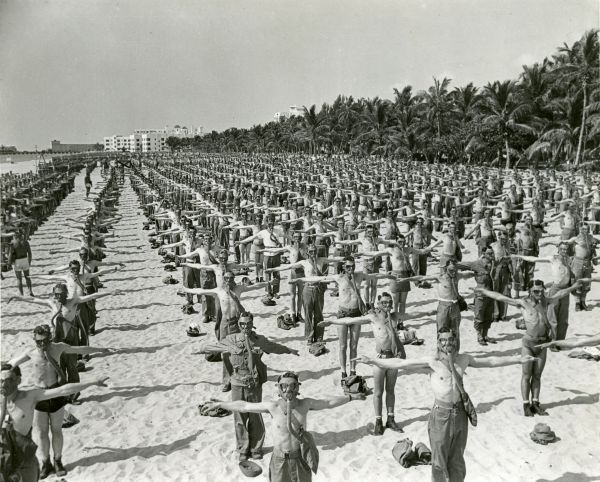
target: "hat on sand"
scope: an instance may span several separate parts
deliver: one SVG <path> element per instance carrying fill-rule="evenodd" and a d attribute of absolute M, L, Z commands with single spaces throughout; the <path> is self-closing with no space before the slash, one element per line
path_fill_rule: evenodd
<path fill-rule="evenodd" d="M 543 423 L 539 423 L 534 426 L 534 430 L 530 434 L 531 439 L 535 442 L 539 444 L 546 445 L 556 440 L 556 436 L 554 432 L 550 429 L 549 425 Z"/>
<path fill-rule="evenodd" d="M 239 461 L 239 467 L 242 473 L 247 477 L 256 477 L 262 473 L 262 468 L 257 464 L 249 460 Z"/>
<path fill-rule="evenodd" d="M 412 440 L 407 438 L 396 442 L 392 450 L 393 458 L 405 468 L 408 468 L 411 464 L 411 462 L 414 457 L 413 444 Z"/>

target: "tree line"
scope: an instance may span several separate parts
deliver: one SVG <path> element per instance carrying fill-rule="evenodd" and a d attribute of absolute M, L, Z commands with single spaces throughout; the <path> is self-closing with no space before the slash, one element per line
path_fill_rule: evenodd
<path fill-rule="evenodd" d="M 518 79 L 490 82 L 481 88 L 469 83 L 465 86 L 451 88 L 451 78 L 433 79 L 433 84 L 425 91 L 414 92 L 411 86 L 393 90 L 393 99 L 362 98 L 340 95 L 329 105 L 303 107 L 303 115 L 284 118 L 246 129 L 233 127 L 221 132 L 213 131 L 204 135 L 186 139 L 169 137 L 166 144 L 173 150 L 196 150 L 206 152 L 242 152 L 371 155 L 394 157 L 413 160 L 500 164 L 510 167 L 518 165 L 575 166 L 592 162 L 600 157 L 600 107 L 598 30 L 590 30 L 570 46 L 565 43 L 552 56 L 532 65 L 524 65 Z"/>

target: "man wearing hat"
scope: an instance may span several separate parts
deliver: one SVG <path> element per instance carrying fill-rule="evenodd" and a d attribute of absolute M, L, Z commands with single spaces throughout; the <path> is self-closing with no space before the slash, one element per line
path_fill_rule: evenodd
<path fill-rule="evenodd" d="M 249 313 L 244 313 L 239 317 L 238 325 L 241 333 L 232 333 L 218 343 L 203 343 L 198 353 L 227 353 L 232 367 L 231 383 L 232 389 L 232 401 L 262 402 L 262 386 L 267 380 L 267 368 L 262 360 L 263 353 L 274 354 L 292 354 L 298 356 L 298 351 L 271 341 L 262 335 L 256 334 L 253 330 L 253 316 Z M 249 458 L 262 459 L 262 449 L 264 441 L 264 424 L 260 413 L 252 413 L 234 412 L 234 425 L 240 462 Z"/>

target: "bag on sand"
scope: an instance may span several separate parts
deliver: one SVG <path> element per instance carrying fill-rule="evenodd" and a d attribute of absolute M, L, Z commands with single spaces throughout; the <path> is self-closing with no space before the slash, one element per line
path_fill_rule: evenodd
<path fill-rule="evenodd" d="M 310 345 L 309 349 L 309 353 L 317 357 L 325 353 L 327 353 L 327 349 L 324 342 L 315 342 Z"/>
<path fill-rule="evenodd" d="M 296 327 L 296 322 L 295 324 L 292 318 L 289 314 L 285 315 L 285 316 L 281 315 L 277 317 L 277 324 L 278 328 L 285 330 L 289 330 L 292 328 Z"/>
<path fill-rule="evenodd" d="M 363 394 L 368 395 L 369 391 L 366 381 L 363 376 L 357 375 L 352 375 L 345 378 L 342 385 L 345 394 Z"/>

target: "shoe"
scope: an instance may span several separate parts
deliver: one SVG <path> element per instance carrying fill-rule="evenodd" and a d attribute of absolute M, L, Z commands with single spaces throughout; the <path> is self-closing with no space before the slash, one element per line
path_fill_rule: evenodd
<path fill-rule="evenodd" d="M 376 418 L 375 427 L 374 425 L 373 435 L 379 436 L 383 435 L 384 429 L 381 418 Z"/>
<path fill-rule="evenodd" d="M 587 306 L 586 302 L 584 301 L 583 301 L 579 304 L 581 304 L 582 310 L 587 311 L 591 311 L 593 308 Z"/>
<path fill-rule="evenodd" d="M 194 327 L 188 327 L 187 331 L 186 332 L 187 336 L 192 337 L 196 337 L 201 336 L 201 334 L 198 328 Z"/>
<path fill-rule="evenodd" d="M 249 458 L 248 454 L 244 454 L 240 453 L 239 456 L 239 460 L 240 462 L 245 461 L 247 461 Z"/>
<path fill-rule="evenodd" d="M 398 432 L 402 432 L 403 434 L 403 430 L 399 424 L 395 422 L 395 420 L 394 416 L 388 416 L 387 418 L 385 427 Z"/>
<path fill-rule="evenodd" d="M 77 363 L 77 367 L 76 367 L 78 372 L 85 372 L 86 368 L 85 363 L 81 361 L 78 361 Z"/>
<path fill-rule="evenodd" d="M 298 322 L 302 322 L 303 323 L 305 321 L 301 314 L 302 313 L 298 313 L 296 314 Z"/>
<path fill-rule="evenodd" d="M 222 388 L 221 389 L 222 392 L 227 392 L 231 391 L 231 383 L 228 382 L 228 383 L 223 384 Z"/>
<path fill-rule="evenodd" d="M 539 401 L 533 401 L 531 405 L 531 411 L 535 414 L 542 416 L 546 416 L 548 415 L 547 411 L 543 409 L 540 405 Z"/>
<path fill-rule="evenodd" d="M 67 473 L 61 461 L 61 458 L 55 458 L 54 461 L 54 468 L 56 475 L 60 477 L 66 475 Z"/>
<path fill-rule="evenodd" d="M 253 452 L 250 457 L 255 460 L 262 460 L 263 458 L 263 454 L 260 452 Z"/>
<path fill-rule="evenodd" d="M 488 331 L 487 329 L 483 331 L 483 336 L 485 340 L 488 344 L 495 344 L 498 342 L 492 338 L 488 337 Z"/>
<path fill-rule="evenodd" d="M 524 416 L 529 417 L 533 417 L 534 415 L 534 414 L 531 409 L 531 407 L 529 403 L 523 403 L 523 406 Z"/>
<path fill-rule="evenodd" d="M 206 316 L 202 318 L 202 323 L 210 323 L 211 321 L 210 317 Z"/>
<path fill-rule="evenodd" d="M 83 355 L 82 359 L 87 362 L 91 359 L 90 355 L 88 354 L 84 354 L 86 355 Z"/>
<path fill-rule="evenodd" d="M 43 479 L 47 478 L 50 474 L 54 472 L 54 467 L 50 461 L 51 460 L 45 460 L 42 465 L 39 476 L 40 480 Z"/>
<path fill-rule="evenodd" d="M 480 332 L 479 331 L 477 338 L 478 343 L 483 346 L 487 346 L 487 343 L 482 333 Z"/>
<path fill-rule="evenodd" d="M 355 370 L 351 370 L 350 372 L 350 376 L 356 376 L 356 372 Z"/>
<path fill-rule="evenodd" d="M 575 306 L 575 311 L 578 312 L 583 310 L 582 306 L 580 302 L 577 302 Z"/>

